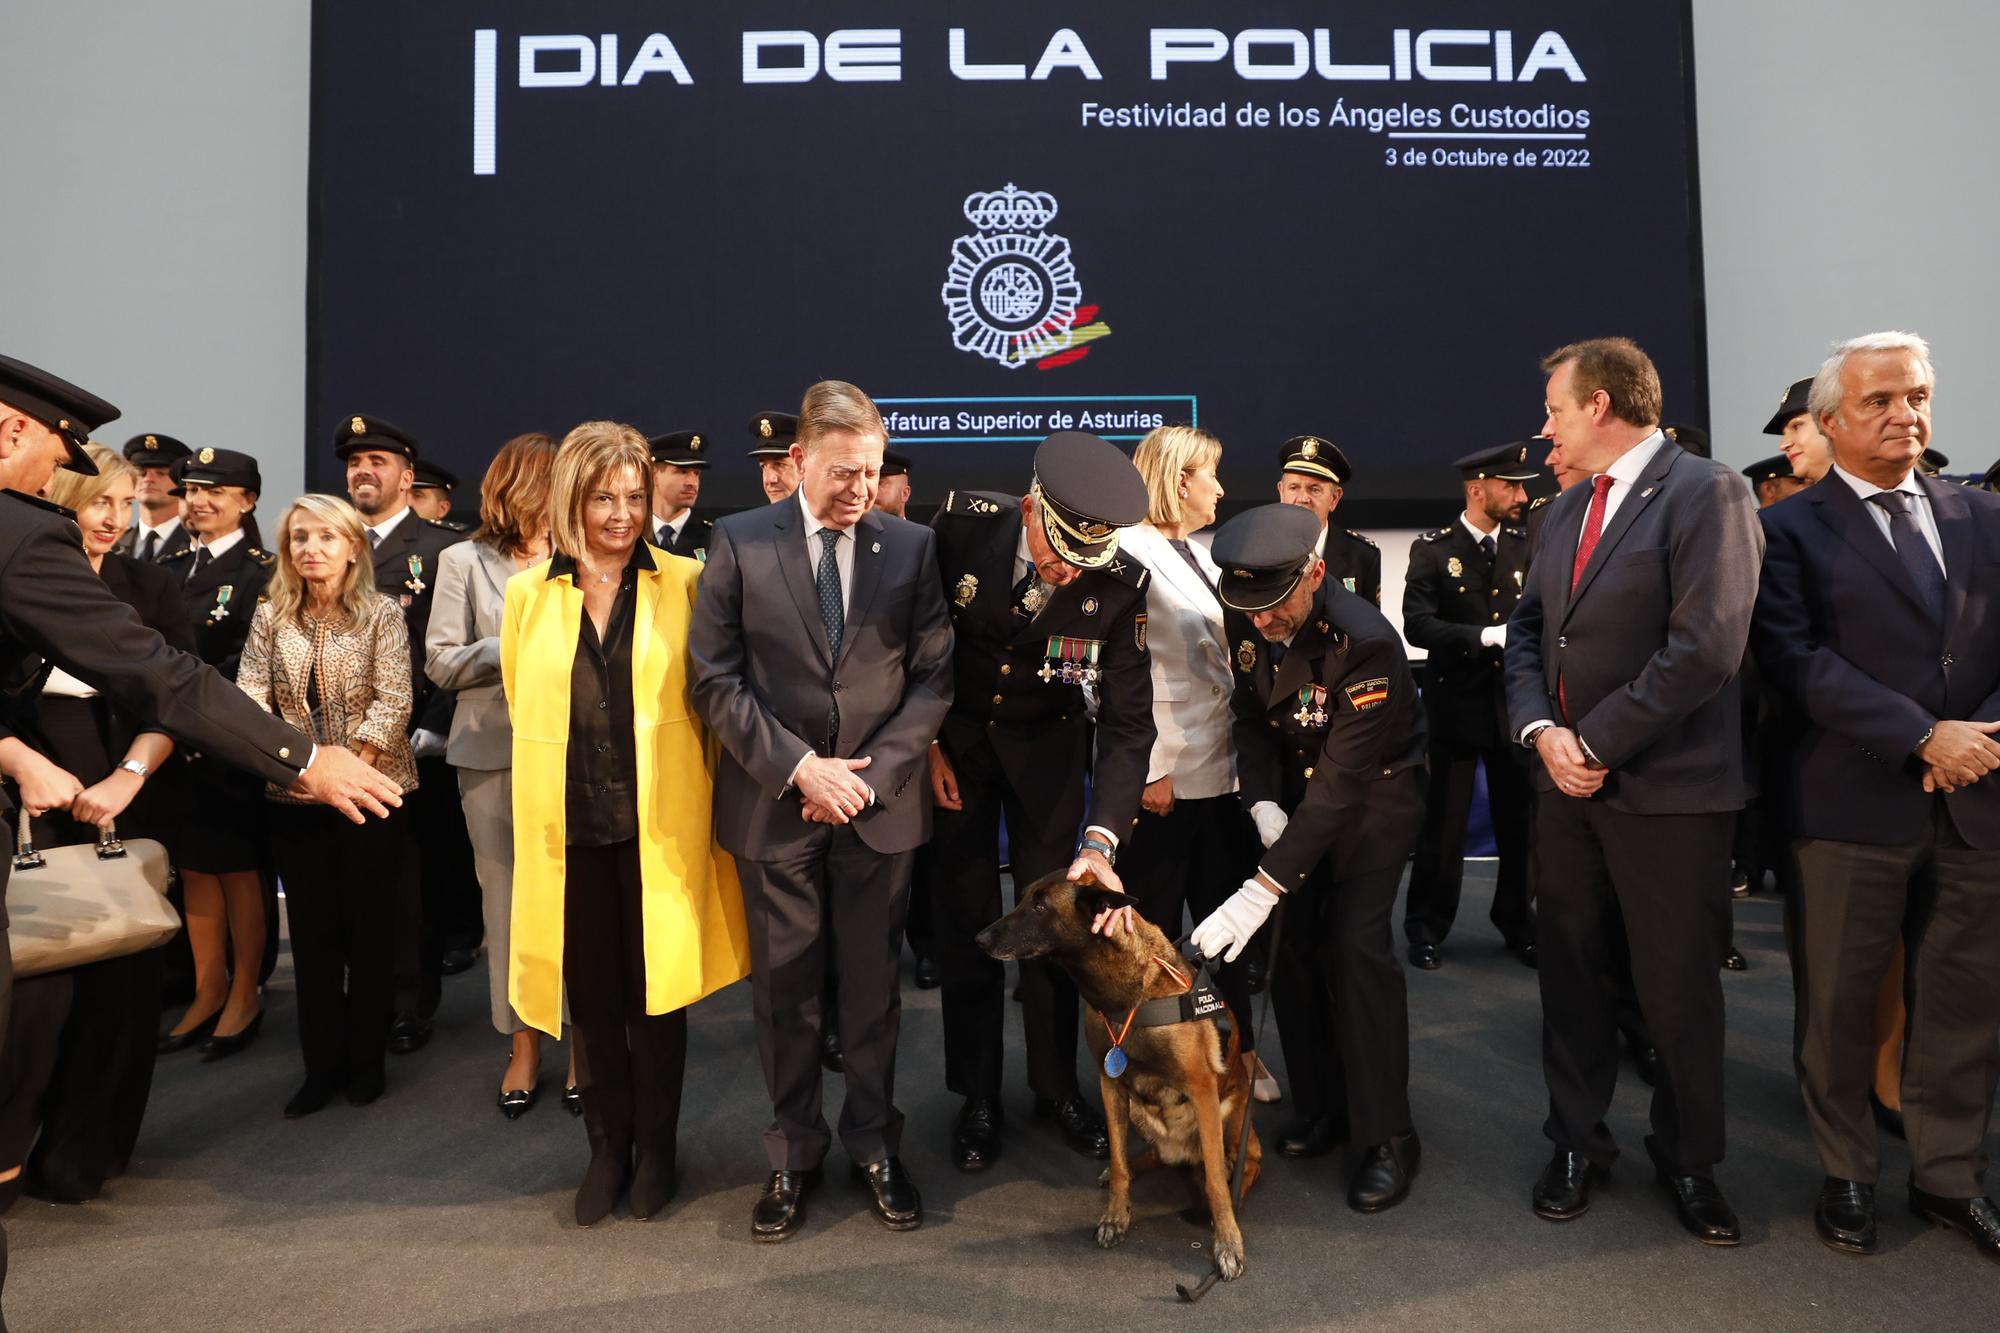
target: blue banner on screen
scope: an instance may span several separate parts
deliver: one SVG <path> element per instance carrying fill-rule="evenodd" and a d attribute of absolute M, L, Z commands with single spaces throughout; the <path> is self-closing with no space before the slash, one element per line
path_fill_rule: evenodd
<path fill-rule="evenodd" d="M 1317 4 L 860 2 L 684 4 L 344 0 L 315 7 L 309 475 L 338 492 L 333 426 L 357 411 L 389 417 L 469 481 L 508 436 L 610 417 L 652 434 L 691 428 L 718 441 L 703 509 L 760 503 L 749 422 L 760 409 L 791 410 L 814 379 L 847 378 L 873 394 L 914 469 L 918 507 L 954 488 L 1023 489 L 1033 445 L 1053 429 L 1087 429 L 1128 446 L 1158 425 L 1196 423 L 1220 437 L 1231 506 L 1270 495 L 1281 441 L 1306 432 L 1337 441 L 1355 467 L 1344 504 L 1351 522 L 1429 522 L 1451 512 L 1454 456 L 1535 433 L 1542 422 L 1540 356 L 1563 342 L 1616 332 L 1637 338 L 1660 365 L 1670 420 L 1704 423 L 1706 399 L 1686 0 Z"/>

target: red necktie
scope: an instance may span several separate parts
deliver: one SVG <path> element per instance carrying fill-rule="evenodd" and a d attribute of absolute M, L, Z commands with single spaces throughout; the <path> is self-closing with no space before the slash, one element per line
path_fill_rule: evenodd
<path fill-rule="evenodd" d="M 1573 594 L 1600 539 L 1606 510 L 1608 493 L 1615 480 L 1608 475 L 1599 475 L 1592 478 L 1593 494 L 1573 564 L 1571 590 Z M 1559 671 L 1558 684 L 1558 703 L 1566 724 L 1569 720 L 1563 681 Z"/>

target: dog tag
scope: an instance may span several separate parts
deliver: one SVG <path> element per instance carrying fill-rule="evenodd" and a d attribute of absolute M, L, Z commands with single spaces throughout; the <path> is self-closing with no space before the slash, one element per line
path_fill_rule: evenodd
<path fill-rule="evenodd" d="M 1104 1058 L 1104 1069 L 1107 1076 L 1114 1079 L 1119 1078 L 1126 1071 L 1128 1059 L 1121 1046 L 1113 1046 L 1107 1052 Z"/>

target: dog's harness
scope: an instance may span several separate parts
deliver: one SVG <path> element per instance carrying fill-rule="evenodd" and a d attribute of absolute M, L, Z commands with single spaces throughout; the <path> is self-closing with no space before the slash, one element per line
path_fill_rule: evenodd
<path fill-rule="evenodd" d="M 1232 1031 L 1227 1007 L 1215 989 L 1206 958 L 1197 960 L 1191 976 L 1155 955 L 1148 964 L 1160 968 L 1183 986 L 1178 994 L 1143 1001 L 1129 1011 L 1121 1027 L 1114 1032 L 1107 1016 L 1099 1014 L 1111 1043 L 1104 1060 L 1105 1073 L 1112 1078 L 1119 1078 L 1128 1066 L 1128 1059 L 1121 1048 L 1132 1027 L 1159 1027 L 1204 1020 L 1214 1023 L 1225 1051 Z"/>

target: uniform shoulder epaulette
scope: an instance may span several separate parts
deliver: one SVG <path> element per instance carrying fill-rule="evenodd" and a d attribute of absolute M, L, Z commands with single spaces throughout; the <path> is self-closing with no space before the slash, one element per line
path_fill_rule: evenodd
<path fill-rule="evenodd" d="M 1530 512 L 1548 505 L 1556 497 L 1545 495 L 1536 498 L 1530 502 L 1528 509 Z"/>
<path fill-rule="evenodd" d="M 1502 531 L 1508 535 L 1525 538 L 1528 534 L 1525 526 L 1513 524 L 1502 524 Z"/>
<path fill-rule="evenodd" d="M 2 495 L 67 519 L 74 519 L 75 515 L 73 511 L 49 500 L 12 489 L 0 491 Z"/>
<path fill-rule="evenodd" d="M 1377 543 L 1363 534 L 1353 529 L 1343 529 L 1347 536 L 1363 543 L 1371 547 L 1377 547 Z"/>
<path fill-rule="evenodd" d="M 247 547 L 245 553 L 247 558 L 264 568 L 270 568 L 275 562 L 276 558 L 274 554 L 255 547 Z"/>
<path fill-rule="evenodd" d="M 1452 534 L 1453 528 L 1449 526 L 1422 534 L 1422 539 L 1427 542 L 1435 542 L 1446 539 Z"/>
<path fill-rule="evenodd" d="M 416 515 L 419 519 L 430 527 L 459 536 L 464 535 L 464 530 L 454 526 L 447 522 L 429 518 L 422 515 Z"/>
<path fill-rule="evenodd" d="M 1150 570 L 1144 563 L 1119 552 L 1108 563 L 1100 567 L 1103 573 L 1120 582 L 1142 591 L 1150 581 Z"/>
<path fill-rule="evenodd" d="M 949 491 L 942 512 L 953 515 L 991 518 L 1018 508 L 1018 498 L 994 492 L 964 491 Z"/>
<path fill-rule="evenodd" d="M 176 562 L 193 556 L 198 548 L 192 544 L 188 544 L 159 557 L 157 562 L 163 564 Z"/>

